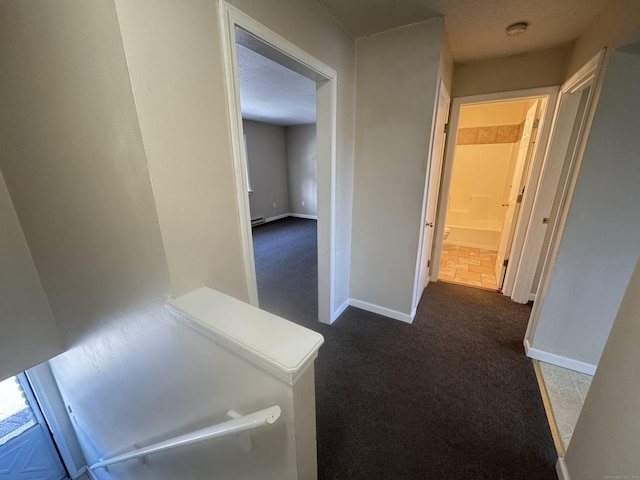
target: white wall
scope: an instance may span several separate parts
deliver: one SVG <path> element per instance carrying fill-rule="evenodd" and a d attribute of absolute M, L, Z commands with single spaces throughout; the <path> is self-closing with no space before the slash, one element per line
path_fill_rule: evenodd
<path fill-rule="evenodd" d="M 638 439 L 640 435 L 640 416 L 638 412 L 638 400 L 640 396 L 640 384 L 637 373 L 640 362 L 640 350 L 637 345 L 640 331 L 640 263 L 638 263 L 628 287 L 602 355 L 600 363 L 590 388 L 572 437 L 565 459 L 567 468 L 571 479 L 592 480 L 607 478 L 630 478 L 637 477 L 640 470 L 640 459 L 638 455 Z"/>
<path fill-rule="evenodd" d="M 637 144 L 637 119 L 640 114 L 640 98 L 637 94 L 637 86 L 640 82 L 640 63 L 637 57 L 628 53 L 614 52 L 610 60 L 590 131 L 562 237 L 544 301 L 533 337 L 532 346 L 541 350 L 593 365 L 597 365 L 640 251 L 640 191 L 637 184 L 640 173 Z"/>
<path fill-rule="evenodd" d="M 32 259 L 3 177 L 0 172 L 0 332 L 0 381 L 23 371 L 64 351 L 64 346 Z M 7 130 L 11 131 L 10 124 L 13 105 L 5 105 L 0 114 L 0 140 L 4 145 L 11 144 Z"/>
<path fill-rule="evenodd" d="M 498 231 L 502 230 L 506 209 L 501 205 L 508 200 L 508 188 L 511 178 L 507 175 L 514 160 L 515 143 L 490 144 L 456 145 L 446 224 L 472 228 L 487 229 Z"/>
<path fill-rule="evenodd" d="M 288 183 L 290 212 L 305 215 L 317 216 L 317 158 L 316 127 L 314 123 L 310 125 L 302 125 L 290 126 L 286 128 L 287 159 L 289 179 Z"/>
<path fill-rule="evenodd" d="M 428 149 L 437 84 L 443 33 L 443 19 L 429 21 L 357 40 L 357 79 L 356 158 L 354 192 L 351 275 L 351 298 L 410 316 L 421 220 L 422 201 L 425 184 Z"/>
<path fill-rule="evenodd" d="M 253 192 L 249 196 L 251 219 L 262 216 L 266 219 L 291 212 L 289 200 L 289 190 L 290 186 L 288 169 L 286 127 L 247 120 L 243 120 L 243 128 L 247 143 L 247 159 Z"/>

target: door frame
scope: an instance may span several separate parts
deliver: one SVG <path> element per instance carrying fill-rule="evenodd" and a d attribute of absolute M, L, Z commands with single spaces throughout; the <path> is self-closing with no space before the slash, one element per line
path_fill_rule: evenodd
<path fill-rule="evenodd" d="M 68 478 L 67 475 L 74 479 L 86 472 L 86 466 L 78 470 L 72 458 L 60 429 L 54 429 L 58 425 L 55 419 L 55 415 L 52 411 L 43 387 L 34 368 L 17 374 L 14 376 L 19 383 L 24 397 L 36 420 L 36 425 L 21 433 L 20 435 L 30 431 L 35 428 L 41 428 L 43 434 L 49 437 L 50 444 L 47 448 L 52 447 L 51 454 L 56 456 L 65 478 Z"/>
<path fill-rule="evenodd" d="M 48 428 L 63 464 L 71 478 L 75 479 L 88 472 L 88 468 L 85 459 L 81 456 L 84 464 L 77 464 L 68 442 L 75 442 L 77 450 L 81 450 L 75 431 L 71 426 L 71 430 L 63 428 L 62 423 L 67 422 L 71 425 L 71 414 L 68 410 L 59 392 L 55 378 L 48 363 L 48 361 L 24 372 L 25 377 L 31 389 L 35 404 L 44 420 L 43 426 Z"/>
<path fill-rule="evenodd" d="M 344 308 L 335 305 L 336 245 L 336 201 L 337 75 L 335 70 L 309 54 L 227 2 L 221 0 L 219 6 L 221 33 L 223 47 L 228 109 L 229 113 L 237 199 L 239 212 L 244 268 L 250 303 L 259 307 L 251 225 L 251 219 L 245 170 L 247 162 L 243 146 L 243 133 L 235 37 L 235 26 L 242 28 L 271 48 L 274 60 L 303 75 L 316 81 L 316 128 L 318 156 L 317 161 L 318 248 L 318 319 L 323 323 L 332 324 Z"/>
<path fill-rule="evenodd" d="M 436 93 L 436 102 L 432 117 L 432 127 L 430 135 L 425 184 L 424 186 L 420 228 L 419 233 L 419 244 L 414 281 L 414 288 L 411 313 L 411 319 L 415 316 L 416 311 L 423 292 L 420 287 L 421 285 L 421 279 L 425 240 L 425 225 L 427 220 L 429 191 L 432 186 L 431 177 L 434 161 L 434 159 L 441 162 L 436 185 L 438 193 L 435 199 L 436 205 L 436 218 L 437 216 L 437 204 L 439 196 L 440 182 L 442 175 L 442 164 L 444 161 L 444 153 L 446 148 L 447 134 L 445 130 L 445 126 L 450 114 L 451 98 L 443 79 L 440 76 Z M 438 124 L 438 114 L 441 95 L 443 95 L 447 104 L 447 111 L 444 124 Z M 434 152 L 436 136 L 439 131 L 444 132 L 444 137 L 442 147 L 442 151 L 437 154 L 439 158 L 435 157 L 436 152 Z M 431 266 L 427 266 L 427 271 L 425 288 L 429 281 L 429 275 Z M 434 226 L 433 238 L 435 241 L 435 224 Z M 432 239 L 431 250 L 432 252 L 434 242 Z M 431 252 L 427 252 L 429 256 L 432 256 Z"/>
<path fill-rule="evenodd" d="M 548 252 L 542 252 L 545 238 L 548 228 L 558 229 L 558 217 L 553 225 L 542 225 L 542 218 L 549 216 L 555 198 L 558 193 L 561 171 L 566 161 L 572 162 L 575 169 L 575 163 L 585 130 L 587 117 L 594 100 L 596 83 L 603 59 L 603 52 L 600 52 L 562 85 L 558 99 L 552 124 L 552 131 L 545 149 L 545 156 L 543 168 L 537 188 L 535 206 L 529 221 L 527 238 L 523 247 L 523 254 L 519 269 L 535 274 L 542 255 L 546 255 L 544 262 L 549 263 Z M 576 112 L 569 112 L 565 110 L 570 95 L 581 91 L 588 85 L 593 86 L 584 111 L 581 125 L 571 158 L 567 160 L 565 157 L 576 120 Z M 524 274 L 513 281 L 511 294 L 515 301 L 535 300 L 537 305 L 542 298 L 541 290 L 543 275 L 535 295 L 530 294 L 535 279 Z M 566 160 L 559 162 L 548 162 L 548 158 L 560 154 Z M 562 195 L 566 196 L 567 185 L 565 183 Z M 563 205 L 558 211 L 559 215 Z"/>
<path fill-rule="evenodd" d="M 553 108 L 556 104 L 559 90 L 557 86 L 494 93 L 454 98 L 449 123 L 449 133 L 446 144 L 445 156 L 441 189 L 439 196 L 433 257 L 431 275 L 431 281 L 437 281 L 441 258 L 447 206 L 453 172 L 453 166 L 461 106 L 508 101 L 525 100 L 539 98 L 546 99 L 545 109 L 540 118 L 540 123 L 538 129 L 538 137 L 532 157 L 532 161 L 518 219 L 516 219 L 516 229 L 512 245 L 510 260 L 504 280 L 513 268 L 520 275 L 517 266 L 520 262 L 520 254 L 513 248 L 517 245 L 521 244 L 526 236 L 526 231 L 534 200 L 533 189 L 528 185 L 537 185 L 544 158 L 545 149 L 538 146 L 546 144 L 551 128 L 551 120 Z M 535 275 L 535 271 L 526 274 Z"/>
<path fill-rule="evenodd" d="M 549 226 L 553 228 L 547 252 L 541 252 L 540 255 L 545 254 L 544 264 L 534 305 L 531 313 L 524 340 L 525 351 L 529 357 L 547 361 L 549 356 L 531 347 L 539 318 L 547 291 L 572 198 L 588 136 L 589 131 L 595 112 L 604 76 L 605 50 L 603 49 L 593 58 L 566 81 L 562 86 L 552 136 L 547 150 L 550 154 L 556 146 L 566 144 L 563 164 L 570 161 L 564 184 L 559 186 L 560 172 L 555 173 L 555 180 L 546 185 L 541 182 L 541 198 L 545 199 L 548 209 L 535 214 L 531 220 L 533 222 L 547 211 L 551 211 L 551 205 L 558 194 L 560 200 L 555 221 Z M 583 91 L 588 86 L 592 87 L 581 118 L 569 111 L 568 118 L 563 118 L 562 102 L 570 95 Z M 593 373 L 592 368 L 576 363 L 570 368 Z M 577 124 L 579 129 L 573 147 L 569 143 L 574 129 Z M 570 128 L 565 128 L 567 119 L 571 120 Z M 570 155 L 566 155 L 568 148 L 572 148 Z M 544 237 L 544 231 L 536 235 Z"/>

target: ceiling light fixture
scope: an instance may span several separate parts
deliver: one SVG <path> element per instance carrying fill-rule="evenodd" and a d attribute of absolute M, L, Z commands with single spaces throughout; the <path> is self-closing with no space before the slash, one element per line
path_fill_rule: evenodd
<path fill-rule="evenodd" d="M 528 22 L 520 22 L 509 25 L 506 29 L 506 35 L 511 36 L 513 36 L 518 35 L 523 33 L 527 30 L 528 26 Z"/>

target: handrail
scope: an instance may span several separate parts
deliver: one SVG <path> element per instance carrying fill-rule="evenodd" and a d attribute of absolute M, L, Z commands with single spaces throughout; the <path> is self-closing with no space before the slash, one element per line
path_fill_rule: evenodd
<path fill-rule="evenodd" d="M 122 462 L 177 447 L 191 444 L 213 438 L 216 438 L 248 430 L 262 426 L 272 424 L 280 418 L 281 411 L 280 407 L 276 405 L 259 411 L 236 418 L 202 429 L 175 437 L 174 438 L 107 459 L 95 463 L 89 467 L 90 471 L 99 468 L 103 468 L 116 463 Z"/>

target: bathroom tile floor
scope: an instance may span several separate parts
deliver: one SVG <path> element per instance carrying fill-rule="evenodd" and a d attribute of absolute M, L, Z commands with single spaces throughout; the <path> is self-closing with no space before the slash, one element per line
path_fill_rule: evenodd
<path fill-rule="evenodd" d="M 494 269 L 496 260 L 497 252 L 478 248 L 460 246 L 444 243 L 441 257 L 439 274 L 438 279 L 442 281 L 492 290 L 497 290 L 496 278 Z"/>
<path fill-rule="evenodd" d="M 589 389 L 591 384 L 592 376 L 540 361 L 539 365 L 540 371 L 550 406 L 551 412 L 546 412 L 553 418 L 549 419 L 554 422 L 565 452 L 569 444 L 576 424 Z"/>

